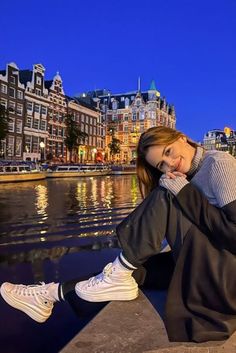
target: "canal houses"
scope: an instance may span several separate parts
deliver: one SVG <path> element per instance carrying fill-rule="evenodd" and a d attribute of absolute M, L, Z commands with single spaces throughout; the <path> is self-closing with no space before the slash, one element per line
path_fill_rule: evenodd
<path fill-rule="evenodd" d="M 85 99 L 76 97 L 72 98 L 67 96 L 68 106 L 68 114 L 72 114 L 81 132 L 86 134 L 88 136 L 80 138 L 77 153 L 73 157 L 73 161 L 82 163 L 87 162 L 100 162 L 104 160 L 105 148 L 105 134 L 104 125 L 101 120 L 101 115 L 98 104 L 94 100 L 90 99 Z"/>
<path fill-rule="evenodd" d="M 49 94 L 49 98 L 48 121 L 48 137 L 46 147 L 46 158 L 55 162 L 61 162 L 66 161 L 66 147 L 64 142 L 65 138 L 65 131 L 66 127 L 65 122 L 65 117 L 67 113 L 67 103 L 66 98 L 63 87 L 62 79 L 58 72 L 53 79 L 45 82 L 45 85 L 48 90 Z"/>
<path fill-rule="evenodd" d="M 8 134 L 1 144 L 0 158 L 10 160 L 48 161 L 54 163 L 69 162 L 71 157 L 65 143 L 66 135 L 66 117 L 71 113 L 79 128 L 87 136 L 78 141 L 78 146 L 74 150 L 72 162 L 89 163 L 108 162 L 128 163 L 136 159 L 136 146 L 141 133 L 151 127 L 161 125 L 175 128 L 176 119 L 174 106 L 169 104 L 156 88 L 153 80 L 148 91 L 141 91 L 140 80 L 137 90 L 130 92 L 124 92 L 117 94 L 113 94 L 109 91 L 101 90 L 91 91 L 75 97 L 68 96 L 64 91 L 62 79 L 58 72 L 52 80 L 45 80 L 45 67 L 41 64 L 33 64 L 33 70 L 20 70 L 15 63 L 9 63 L 6 70 L 0 71 L 0 97 L 1 103 L 9 112 Z M 118 141 L 120 151 L 112 152 L 110 147 L 113 141 Z"/>
<path fill-rule="evenodd" d="M 0 104 L 4 106 L 4 108 L 8 110 L 9 114 L 8 123 L 8 133 L 5 140 L 1 141 L 1 145 L 0 158 L 9 159 L 22 160 L 23 156 L 23 130 L 25 109 L 24 108 L 24 97 L 25 89 L 24 85 L 20 82 L 19 75 L 19 69 L 15 63 L 8 63 L 5 70 L 0 71 Z"/>
<path fill-rule="evenodd" d="M 48 137 L 47 124 L 47 117 L 49 105 L 49 98 L 48 91 L 45 87 L 44 77 L 45 69 L 40 63 L 33 66 L 33 70 L 20 70 L 20 81 L 25 87 L 25 108 L 24 131 L 24 140 L 23 159 L 32 161 L 45 160 L 45 149 Z"/>

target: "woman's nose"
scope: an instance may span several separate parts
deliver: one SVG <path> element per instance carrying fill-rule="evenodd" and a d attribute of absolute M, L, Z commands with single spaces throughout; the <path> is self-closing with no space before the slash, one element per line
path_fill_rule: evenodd
<path fill-rule="evenodd" d="M 166 166 L 168 169 L 168 171 L 173 169 L 174 165 L 174 160 L 172 158 L 168 157 L 166 157 L 165 162 Z"/>

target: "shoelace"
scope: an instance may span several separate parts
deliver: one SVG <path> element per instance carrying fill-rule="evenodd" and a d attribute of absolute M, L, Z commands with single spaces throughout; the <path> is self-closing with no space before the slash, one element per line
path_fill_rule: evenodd
<path fill-rule="evenodd" d="M 103 273 L 98 274 L 97 276 L 93 277 L 88 280 L 88 287 L 93 286 L 103 281 L 105 277 L 109 277 L 109 276 L 114 270 L 113 264 L 112 263 L 108 263 L 104 268 L 102 272 Z"/>
<path fill-rule="evenodd" d="M 35 296 L 39 294 L 41 295 L 49 300 L 47 288 L 42 288 L 42 286 L 46 286 L 44 282 L 40 282 L 40 284 L 38 285 L 26 285 L 28 286 L 22 285 L 18 285 L 14 290 L 16 294 L 26 296 Z"/>

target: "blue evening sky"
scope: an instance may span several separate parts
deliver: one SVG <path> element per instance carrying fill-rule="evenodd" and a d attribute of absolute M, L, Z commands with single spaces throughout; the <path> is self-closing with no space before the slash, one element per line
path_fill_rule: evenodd
<path fill-rule="evenodd" d="M 144 1 L 124 0 L 113 1 L 109 0 L 91 1 L 71 0 L 1 0 L 1 11 L 0 69 L 5 69 L 6 63 L 15 62 L 20 69 L 31 69 L 33 64 L 42 63 L 46 69 L 46 79 L 52 79 L 58 70 L 62 78 L 65 91 L 68 95 L 72 95 L 97 88 L 106 88 L 115 93 L 126 92 L 137 89 L 138 76 L 141 76 L 141 90 L 148 90 L 151 80 L 155 80 L 157 88 L 168 102 L 175 105 L 177 117 L 177 128 L 183 131 L 195 140 L 201 140 L 207 130 L 229 126 L 236 129 L 236 39 L 236 0 L 148 0 Z"/>

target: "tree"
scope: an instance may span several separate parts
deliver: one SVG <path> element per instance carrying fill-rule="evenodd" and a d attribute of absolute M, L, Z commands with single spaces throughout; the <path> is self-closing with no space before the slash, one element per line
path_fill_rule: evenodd
<path fill-rule="evenodd" d="M 114 160 L 114 155 L 118 154 L 120 151 L 120 140 L 115 137 L 114 134 L 114 128 L 111 128 L 110 131 L 111 136 L 112 134 L 112 139 L 111 143 L 108 144 L 108 146 L 110 150 L 110 153 L 112 156 Z"/>
<path fill-rule="evenodd" d="M 69 151 L 70 155 L 70 161 L 72 161 L 73 151 L 78 148 L 82 141 L 85 142 L 86 137 L 88 137 L 88 134 L 84 132 L 81 131 L 72 114 L 68 114 L 68 115 L 65 120 L 66 126 L 66 133 L 65 144 Z"/>
<path fill-rule="evenodd" d="M 7 109 L 2 105 L 0 103 L 0 157 L 2 154 L 2 139 L 3 141 L 6 137 L 8 132 L 8 121 L 9 113 Z"/>

